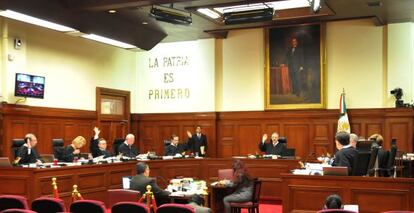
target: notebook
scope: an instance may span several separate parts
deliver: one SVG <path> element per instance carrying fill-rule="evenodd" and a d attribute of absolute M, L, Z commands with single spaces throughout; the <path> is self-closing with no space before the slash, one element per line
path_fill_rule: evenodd
<path fill-rule="evenodd" d="M 348 168 L 346 167 L 323 167 L 323 174 L 325 175 L 329 175 L 344 176 L 348 176 Z"/>

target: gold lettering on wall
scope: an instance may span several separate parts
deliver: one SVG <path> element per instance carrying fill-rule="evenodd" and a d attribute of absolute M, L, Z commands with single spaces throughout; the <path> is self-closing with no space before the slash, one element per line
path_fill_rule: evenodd
<path fill-rule="evenodd" d="M 173 88 L 169 89 L 153 89 L 149 90 L 148 96 L 150 100 L 167 99 L 188 99 L 190 96 L 190 89 L 188 88 Z"/>

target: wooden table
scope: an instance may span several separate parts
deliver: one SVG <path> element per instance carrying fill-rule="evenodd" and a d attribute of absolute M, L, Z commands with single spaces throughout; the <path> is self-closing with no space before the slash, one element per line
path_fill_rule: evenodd
<path fill-rule="evenodd" d="M 5 167 L 0 167 L 0 194 L 14 194 L 26 196 L 29 200 L 29 204 L 35 199 L 41 196 L 52 196 L 51 178 L 56 177 L 61 198 L 64 199 L 66 204 L 70 203 L 71 197 L 72 185 L 77 184 L 80 192 L 85 199 L 93 199 L 107 202 L 107 189 L 121 188 L 121 180 L 123 176 L 135 175 L 136 171 L 136 161 L 97 165 L 69 166 L 57 168 L 47 168 L 39 169 L 35 168 Z M 208 158 L 204 159 L 188 159 L 158 160 L 144 161 L 150 165 L 150 177 L 162 177 L 167 181 L 178 176 L 191 177 L 208 181 L 217 179 L 218 173 L 218 169 L 231 168 L 234 158 Z M 258 177 L 263 181 L 262 190 L 262 199 L 282 199 L 282 180 L 279 173 L 285 173 L 299 166 L 298 160 L 284 160 L 280 159 L 276 160 L 266 159 L 242 159 L 245 163 L 250 174 L 254 177 Z M 158 180 L 158 184 L 162 187 L 166 187 L 166 183 Z"/>
<path fill-rule="evenodd" d="M 341 196 L 344 204 L 359 204 L 359 212 L 365 213 L 376 212 L 380 212 L 394 210 L 405 210 L 414 211 L 414 179 L 404 178 L 373 177 L 331 176 L 312 176 L 302 175 L 282 174 L 283 186 L 283 213 L 298 212 L 315 212 L 323 207 L 326 197 L 331 194 L 337 194 Z"/>

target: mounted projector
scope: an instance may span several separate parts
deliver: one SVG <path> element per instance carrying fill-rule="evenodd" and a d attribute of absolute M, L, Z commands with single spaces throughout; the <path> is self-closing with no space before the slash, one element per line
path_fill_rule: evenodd
<path fill-rule="evenodd" d="M 156 20 L 166 22 L 173 24 L 188 25 L 192 24 L 192 20 L 191 13 L 175 9 L 171 7 L 153 6 L 150 12 L 150 16 L 154 17 Z"/>
<path fill-rule="evenodd" d="M 269 21 L 273 19 L 274 9 L 269 7 L 270 8 L 265 8 L 261 9 L 253 10 L 242 11 L 223 13 L 223 18 L 225 25 L 238 24 L 248 23 L 252 22 Z"/>

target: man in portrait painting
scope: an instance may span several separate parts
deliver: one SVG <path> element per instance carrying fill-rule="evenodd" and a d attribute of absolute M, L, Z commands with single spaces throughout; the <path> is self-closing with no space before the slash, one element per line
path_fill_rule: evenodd
<path fill-rule="evenodd" d="M 300 92 L 302 91 L 301 85 L 302 85 L 301 77 L 302 73 L 304 70 L 304 56 L 303 49 L 298 45 L 298 41 L 296 37 L 292 37 L 290 40 L 290 46 L 286 54 L 286 61 L 290 78 L 291 83 L 292 93 L 293 94 L 297 96 L 300 96 Z"/>

